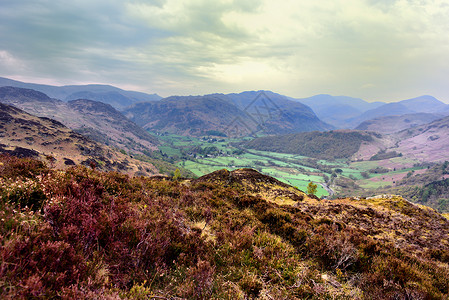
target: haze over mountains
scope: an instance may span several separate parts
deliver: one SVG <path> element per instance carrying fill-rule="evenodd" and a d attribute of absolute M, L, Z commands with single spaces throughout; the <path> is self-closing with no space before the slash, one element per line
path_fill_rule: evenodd
<path fill-rule="evenodd" d="M 163 102 L 157 103 L 163 98 L 155 94 L 148 94 L 124 90 L 111 86 L 103 85 L 55 86 L 26 83 L 0 77 L 0 86 L 12 86 L 32 89 L 43 92 L 51 98 L 58 99 L 64 102 L 80 99 L 87 99 L 105 103 L 124 113 L 136 123 L 148 129 L 186 134 L 201 134 L 212 130 L 221 131 L 232 131 L 232 128 L 238 127 L 242 129 L 238 134 L 246 134 L 261 131 L 268 134 L 288 133 L 345 128 L 355 128 L 371 130 L 388 133 L 427 123 L 449 114 L 449 106 L 431 96 L 422 96 L 393 103 L 377 102 L 367 102 L 362 99 L 343 96 L 320 95 L 297 99 L 281 95 L 268 91 L 251 91 L 227 94 L 214 94 L 202 96 L 174 96 L 165 98 Z M 179 113 L 181 108 L 186 109 L 186 115 Z M 395 118 L 409 114 L 409 118 Z M 415 121 L 408 123 L 406 120 L 411 118 Z M 263 92 L 263 97 L 256 99 Z M 389 117 L 386 122 L 382 117 Z"/>
<path fill-rule="evenodd" d="M 401 116 L 407 114 L 424 113 L 435 114 L 433 119 L 449 114 L 449 106 L 433 97 L 427 95 L 401 101 L 388 103 L 382 102 L 367 102 L 361 99 L 341 96 L 318 95 L 313 97 L 298 99 L 297 100 L 311 107 L 320 119 L 338 128 L 355 128 L 363 122 L 368 120 L 390 116 Z M 428 115 L 429 122 L 432 121 L 432 116 Z"/>
<path fill-rule="evenodd" d="M 23 83 L 2 78 L 0 83 L 27 86 L 49 91 L 55 95 L 65 96 L 67 101 L 58 100 L 36 90 L 13 87 L 0 87 L 0 101 L 6 104 L 13 105 L 33 115 L 54 119 L 79 132 L 99 142 L 132 152 L 145 153 L 156 150 L 160 141 L 146 130 L 161 133 L 171 133 L 198 137 L 208 135 L 239 137 L 257 134 L 279 135 L 347 128 L 372 131 L 388 135 L 383 136 L 377 135 L 373 141 L 364 140 L 361 144 L 350 131 L 344 134 L 337 132 L 328 134 L 321 145 L 315 145 L 320 149 L 325 148 L 332 149 L 332 144 L 343 137 L 351 137 L 350 143 L 356 141 L 353 152 L 358 159 L 368 159 L 379 151 L 389 149 L 403 153 L 408 157 L 422 161 L 438 161 L 445 158 L 445 154 L 437 155 L 439 149 L 444 149 L 449 142 L 445 140 L 447 119 L 440 119 L 449 113 L 449 106 L 431 96 L 424 96 L 392 103 L 375 102 L 369 103 L 361 99 L 341 96 L 319 95 L 308 98 L 295 99 L 267 91 L 252 91 L 228 94 L 213 94 L 201 96 L 174 96 L 162 99 L 147 94 L 125 91 L 113 87 L 95 85 L 56 87 Z M 265 147 L 276 147 L 277 151 L 291 153 L 295 147 L 289 137 L 279 137 L 280 141 L 263 145 Z M 101 98 L 124 110 L 119 111 L 109 104 L 94 100 L 99 98 L 101 91 L 113 92 L 110 98 Z M 95 99 L 67 100 L 77 95 L 84 95 Z M 303 136 L 309 139 L 322 138 L 315 133 Z M 303 137 L 295 136 L 294 141 L 299 142 Z M 289 145 L 283 145 L 282 140 L 288 141 Z M 413 136 L 403 132 L 414 132 Z"/>

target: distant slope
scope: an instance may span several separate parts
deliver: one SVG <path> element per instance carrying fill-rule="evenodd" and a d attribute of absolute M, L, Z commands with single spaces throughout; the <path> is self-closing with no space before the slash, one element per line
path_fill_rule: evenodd
<path fill-rule="evenodd" d="M 0 77 L 0 86 L 10 86 L 31 89 L 45 93 L 50 97 L 66 101 L 79 99 L 82 98 L 98 101 L 112 105 L 116 109 L 122 110 L 133 103 L 151 101 L 156 101 L 162 98 L 156 94 L 149 94 L 131 91 L 127 91 L 108 85 L 96 85 L 98 84 L 84 85 L 56 86 L 28 83 L 22 82 Z"/>
<path fill-rule="evenodd" d="M 436 113 L 446 115 L 449 113 L 449 105 L 445 104 L 431 96 L 422 96 L 415 98 L 386 104 L 371 110 L 366 111 L 357 117 L 347 120 L 351 127 L 356 127 L 364 121 L 369 120 L 376 118 L 388 116 L 399 116 L 407 114 L 422 113 Z"/>
<path fill-rule="evenodd" d="M 343 96 L 333 96 L 325 94 L 317 95 L 307 98 L 294 99 L 300 102 L 311 107 L 320 119 L 339 128 L 346 128 L 349 126 L 347 120 L 358 116 L 367 110 L 374 109 L 385 104 L 382 102 L 367 102 L 361 99 Z"/>
<path fill-rule="evenodd" d="M 139 125 L 151 130 L 189 135 L 201 135 L 210 130 L 220 131 L 230 136 L 248 135 L 257 132 L 261 132 L 273 134 L 331 129 L 331 126 L 319 120 L 309 107 L 289 100 L 282 96 L 274 97 L 268 96 L 263 92 L 246 92 L 248 93 L 226 95 L 216 94 L 201 96 L 176 96 L 167 98 L 157 102 L 135 104 L 125 111 L 125 115 Z"/>
<path fill-rule="evenodd" d="M 367 120 L 388 116 L 397 116 L 407 114 L 412 114 L 417 112 L 408 108 L 404 105 L 398 102 L 396 103 L 388 103 L 377 108 L 366 111 L 355 118 L 351 118 L 347 120 L 348 124 L 351 128 L 357 127 L 361 123 Z"/>
<path fill-rule="evenodd" d="M 83 99 L 76 100 L 68 101 L 68 106 L 74 111 L 79 113 L 90 122 L 81 125 L 77 130 L 88 130 L 89 125 L 101 134 L 106 135 L 114 141 L 110 143 L 127 148 L 141 151 L 146 150 L 155 149 L 155 147 L 159 142 L 156 137 L 151 135 L 133 122 L 127 119 L 123 114 L 116 110 L 110 105 L 95 101 Z M 128 143 L 134 143 L 134 146 Z"/>
<path fill-rule="evenodd" d="M 359 130 L 364 130 L 373 131 L 381 133 L 391 133 L 399 131 L 421 125 L 429 123 L 443 117 L 444 116 L 439 114 L 425 113 L 417 113 L 413 114 L 407 114 L 399 116 L 389 116 L 376 118 L 362 122 L 362 123 L 354 129 Z"/>
<path fill-rule="evenodd" d="M 77 100 L 67 103 L 59 100 L 53 99 L 42 93 L 34 90 L 11 87 L 0 87 L 0 102 L 18 107 L 34 115 L 51 118 L 59 121 L 72 129 L 77 130 L 100 142 L 127 150 L 138 151 L 146 151 L 155 149 L 158 142 L 156 138 L 146 132 L 128 119 L 110 105 L 99 102 L 88 100 Z"/>
<path fill-rule="evenodd" d="M 407 156 L 421 161 L 440 161 L 449 160 L 449 117 L 444 117 L 446 118 L 439 119 L 427 124 L 404 130 L 393 135 L 399 140 L 398 147 L 399 151 Z"/>
<path fill-rule="evenodd" d="M 91 162 L 95 162 L 96 167 L 102 170 L 113 170 L 127 173 L 131 175 L 147 175 L 156 174 L 157 171 L 152 164 L 138 161 L 120 153 L 108 147 L 95 142 L 78 133 L 74 132 L 57 121 L 47 118 L 40 118 L 29 114 L 15 107 L 0 103 L 0 153 L 8 153 L 16 156 L 29 157 L 34 157 L 45 160 L 50 156 L 55 159 L 54 164 L 60 168 L 72 165 L 79 165 L 80 164 L 89 166 Z"/>
<path fill-rule="evenodd" d="M 409 109 L 417 112 L 432 113 L 445 113 L 449 112 L 449 105 L 445 104 L 434 97 L 429 95 L 426 95 L 414 98 L 400 101 L 399 103 L 403 105 Z"/>
<path fill-rule="evenodd" d="M 349 158 L 356 153 L 364 142 L 369 143 L 380 136 L 374 133 L 346 130 L 335 130 L 326 132 L 309 132 L 292 134 L 257 138 L 243 144 L 245 147 L 265 151 L 270 151 L 282 153 L 288 153 L 329 160 L 343 158 Z"/>
<path fill-rule="evenodd" d="M 431 96 L 427 95 L 401 101 L 388 103 L 380 102 L 374 102 L 370 103 L 361 99 L 342 96 L 333 96 L 324 94 L 306 98 L 294 99 L 311 107 L 320 119 L 339 128 L 355 128 L 363 122 L 369 120 L 389 116 L 401 116 L 405 114 L 424 113 L 433 113 L 445 115 L 449 114 L 449 105 L 442 102 Z"/>

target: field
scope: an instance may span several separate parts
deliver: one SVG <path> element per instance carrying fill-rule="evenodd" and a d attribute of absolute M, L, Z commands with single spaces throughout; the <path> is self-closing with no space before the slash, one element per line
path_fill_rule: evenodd
<path fill-rule="evenodd" d="M 194 161 L 189 160 L 178 163 L 179 165 L 188 169 L 198 176 L 201 176 L 214 171 L 222 169 L 232 170 L 242 168 L 253 168 L 264 174 L 274 177 L 281 181 L 297 187 L 303 191 L 307 191 L 307 186 L 310 181 L 314 182 L 318 184 L 317 195 L 321 197 L 330 194 L 320 185 L 325 183 L 322 176 L 316 175 L 309 175 L 298 172 L 296 168 L 301 167 L 301 165 L 290 165 L 282 161 L 277 161 L 272 159 L 268 160 L 263 155 L 259 156 L 252 154 L 245 154 L 240 157 L 231 157 L 201 158 Z M 314 170 L 317 174 L 321 171 L 308 168 L 310 170 Z M 267 165 L 262 167 L 261 163 Z"/>
<path fill-rule="evenodd" d="M 299 155 L 243 149 L 238 144 L 242 141 L 238 139 L 210 138 L 198 138 L 167 134 L 158 137 L 166 142 L 158 149 L 167 157 L 171 157 L 178 166 L 186 168 L 199 177 L 221 169 L 235 170 L 241 168 L 252 168 L 307 192 L 307 185 L 312 181 L 318 185 L 316 195 L 320 197 L 332 196 L 335 192 L 342 192 L 346 189 L 354 193 L 392 186 L 412 172 L 416 174 L 424 172 L 425 167 L 414 167 L 414 161 L 399 157 L 377 161 L 350 161 L 341 159 L 333 161 L 319 160 Z M 333 180 L 337 177 L 352 182 L 352 186 L 339 185 L 339 180 Z"/>

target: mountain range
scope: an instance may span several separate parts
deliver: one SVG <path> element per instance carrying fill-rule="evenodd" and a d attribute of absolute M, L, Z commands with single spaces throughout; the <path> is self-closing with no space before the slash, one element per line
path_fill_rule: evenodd
<path fill-rule="evenodd" d="M 155 94 L 147 94 L 139 92 L 127 91 L 108 85 L 87 85 L 55 86 L 27 83 L 0 77 L 0 86 L 11 86 L 32 89 L 42 92 L 52 98 L 67 102 L 72 100 L 85 99 L 106 103 L 123 112 L 141 126 L 153 130 L 197 135 L 210 131 L 227 131 L 232 134 L 253 134 L 257 132 L 263 132 L 269 134 L 279 134 L 318 130 L 341 129 L 354 129 L 367 120 L 371 124 L 378 122 L 371 119 L 379 119 L 382 124 L 382 117 L 390 117 L 425 113 L 430 115 L 417 115 L 419 121 L 407 124 L 404 119 L 389 118 L 387 122 L 394 128 L 403 129 L 424 123 L 449 114 L 449 106 L 433 97 L 428 95 L 396 102 L 367 102 L 362 99 L 344 96 L 334 96 L 323 94 L 305 98 L 294 98 L 285 96 L 268 91 L 249 91 L 240 93 L 222 94 L 215 94 L 200 96 L 174 96 L 163 99 L 164 104 L 157 104 L 163 98 Z M 189 121 L 182 121 L 183 117 L 177 113 L 181 107 L 189 111 Z M 199 108 L 208 101 L 212 102 L 209 107 Z M 393 132 L 393 129 L 382 129 L 384 133 Z M 368 128 L 366 123 L 359 128 Z M 217 103 L 222 100 L 229 103 Z M 233 105 L 237 108 L 231 108 L 229 104 Z M 195 110 L 199 113 L 190 113 Z M 372 129 L 377 126 L 371 125 Z"/>
<path fill-rule="evenodd" d="M 435 119 L 449 114 L 449 106 L 433 97 L 427 95 L 401 101 L 388 103 L 382 102 L 367 102 L 361 99 L 342 96 L 321 95 L 317 95 L 309 98 L 295 99 L 309 106 L 313 109 L 319 118 L 337 128 L 344 128 L 351 129 L 356 128 L 362 123 L 369 120 L 390 116 L 401 116 L 407 114 L 425 113 L 430 114 L 435 114 L 433 119 Z M 395 119 L 390 119 L 390 124 L 396 126 Z M 432 118 L 429 114 L 429 123 Z M 399 118 L 397 121 L 401 122 Z M 397 126 L 402 127 L 399 124 Z"/>
<path fill-rule="evenodd" d="M 229 136 L 243 136 L 257 133 L 276 134 L 332 129 L 333 127 L 321 121 L 310 108 L 300 103 L 292 101 L 283 96 L 263 91 L 228 95 L 216 94 L 201 96 L 172 96 L 156 102 L 147 102 L 134 104 L 123 112 L 131 120 L 146 129 L 163 132 L 191 135 L 204 135 L 209 131 L 217 131 Z"/>
<path fill-rule="evenodd" d="M 347 120 L 358 116 L 368 110 L 378 108 L 386 103 L 380 102 L 367 102 L 361 99 L 343 96 L 333 96 L 325 94 L 321 94 L 307 98 L 293 99 L 311 107 L 320 119 L 324 120 L 328 123 L 333 125 L 338 128 L 343 128 L 347 127 Z"/>
<path fill-rule="evenodd" d="M 442 102 L 431 96 L 421 96 L 413 99 L 403 100 L 398 102 L 388 103 L 373 109 L 368 110 L 364 112 L 360 115 L 356 117 L 347 120 L 347 124 L 352 128 L 356 127 L 361 123 L 368 120 L 380 117 L 391 116 L 398 116 L 407 114 L 422 113 L 432 113 L 437 114 L 437 116 L 449 114 L 449 105 Z"/>
<path fill-rule="evenodd" d="M 122 110 L 126 107 L 134 103 L 148 101 L 156 101 L 163 98 L 156 94 L 149 94 L 132 91 L 126 91 L 119 88 L 108 85 L 91 84 L 87 85 L 78 85 L 56 86 L 28 83 L 18 81 L 0 77 L 0 86 L 8 86 L 31 89 L 42 92 L 52 98 L 62 100 L 66 102 L 71 100 L 82 99 L 86 99 L 93 100 L 109 104 L 118 110 Z"/>

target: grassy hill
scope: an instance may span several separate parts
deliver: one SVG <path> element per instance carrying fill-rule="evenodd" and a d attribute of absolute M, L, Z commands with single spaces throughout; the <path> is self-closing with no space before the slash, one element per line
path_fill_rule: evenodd
<path fill-rule="evenodd" d="M 170 180 L 166 178 L 129 177 L 115 172 L 104 173 L 78 166 L 61 172 L 50 170 L 40 161 L 0 156 L 0 192 L 1 220 L 0 275 L 2 287 L 0 293 L 1 298 L 38 298 L 205 299 L 326 299 L 442 299 L 449 296 L 449 221 L 431 209 L 414 205 L 397 196 L 360 199 L 316 200 L 293 188 L 251 170 L 220 171 L 195 180 Z"/>
<path fill-rule="evenodd" d="M 261 137 L 242 144 L 246 147 L 257 150 L 296 154 L 310 157 L 330 160 L 342 158 L 349 158 L 358 151 L 363 142 L 370 142 L 378 135 L 373 133 L 345 130 L 333 130 L 335 131 L 317 132 L 318 131 L 284 135 Z"/>

